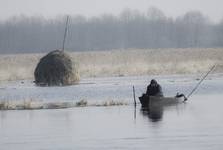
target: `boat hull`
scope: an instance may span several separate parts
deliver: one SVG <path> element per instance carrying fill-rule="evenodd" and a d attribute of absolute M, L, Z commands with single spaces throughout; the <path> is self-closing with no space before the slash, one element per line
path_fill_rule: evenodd
<path fill-rule="evenodd" d="M 140 102 L 143 108 L 144 107 L 156 107 L 165 106 L 172 105 L 176 104 L 181 103 L 183 102 L 182 98 L 172 97 L 167 97 L 151 96 L 144 95 L 140 97 L 139 98 Z"/>

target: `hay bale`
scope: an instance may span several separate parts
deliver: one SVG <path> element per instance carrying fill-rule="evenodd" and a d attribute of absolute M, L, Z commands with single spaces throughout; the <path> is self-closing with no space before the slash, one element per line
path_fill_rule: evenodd
<path fill-rule="evenodd" d="M 79 76 L 76 65 L 72 62 L 70 57 L 65 52 L 58 50 L 56 50 L 49 53 L 45 56 L 41 58 L 36 68 L 34 73 L 36 86 L 37 85 L 40 86 L 52 86 L 69 85 L 77 83 L 79 80 Z"/>

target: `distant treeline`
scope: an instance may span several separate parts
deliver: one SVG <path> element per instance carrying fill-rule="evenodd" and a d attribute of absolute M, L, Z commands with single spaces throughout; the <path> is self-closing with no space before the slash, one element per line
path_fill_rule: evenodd
<path fill-rule="evenodd" d="M 96 17 L 87 18 L 83 16 L 71 16 L 70 20 L 66 45 L 66 49 L 72 51 L 106 50 L 117 49 L 129 49 L 168 48 L 193 48 L 200 47 L 204 48 L 211 47 L 223 47 L 223 22 L 215 23 L 211 22 L 208 18 L 201 13 L 196 11 L 186 13 L 185 15 L 175 18 L 167 17 L 163 12 L 156 8 L 149 8 L 147 12 L 140 12 L 135 10 L 127 9 L 125 10 L 117 16 L 106 14 Z M 43 17 L 35 17 L 17 16 L 5 21 L 0 22 L 0 53 L 13 53 L 36 52 L 48 52 L 55 49 L 61 49 L 63 39 L 66 16 L 53 19 L 46 19 Z"/>

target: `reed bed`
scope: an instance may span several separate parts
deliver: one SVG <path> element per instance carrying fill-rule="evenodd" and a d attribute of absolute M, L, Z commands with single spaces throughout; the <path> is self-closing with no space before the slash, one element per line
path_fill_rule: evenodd
<path fill-rule="evenodd" d="M 45 102 L 37 100 L 33 100 L 31 99 L 29 100 L 16 100 L 18 101 L 12 100 L 0 100 L 0 110 L 25 110 L 44 109 L 60 109 L 78 107 L 101 107 L 118 106 L 129 105 L 127 102 L 119 100 L 110 100 L 98 102 L 92 102 L 90 103 L 86 100 L 82 100 L 75 102 L 70 101 L 66 102 Z"/>
<path fill-rule="evenodd" d="M 205 72 L 213 65 L 217 63 L 219 65 L 214 72 L 223 73 L 223 48 L 210 48 L 208 49 L 149 49 L 145 50 L 137 49 L 123 50 L 101 51 L 79 52 L 71 52 L 69 53 L 73 61 L 78 62 L 78 67 L 79 73 L 81 78 L 92 77 L 121 76 L 128 76 L 151 75 L 178 74 L 193 74 Z M 40 58 L 46 54 L 28 54 L 6 55 L 0 55 L 0 81 L 34 79 L 34 70 Z"/>

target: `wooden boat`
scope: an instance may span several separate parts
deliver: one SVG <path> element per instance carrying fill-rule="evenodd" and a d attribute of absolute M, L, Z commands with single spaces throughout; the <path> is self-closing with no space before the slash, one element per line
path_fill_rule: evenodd
<path fill-rule="evenodd" d="M 183 103 L 184 101 L 183 97 L 182 99 L 183 96 L 179 97 L 175 96 L 176 97 L 168 97 L 152 96 L 148 96 L 144 94 L 143 96 L 139 97 L 140 102 L 143 108 L 144 107 L 153 107 L 168 106 L 180 103 Z"/>

